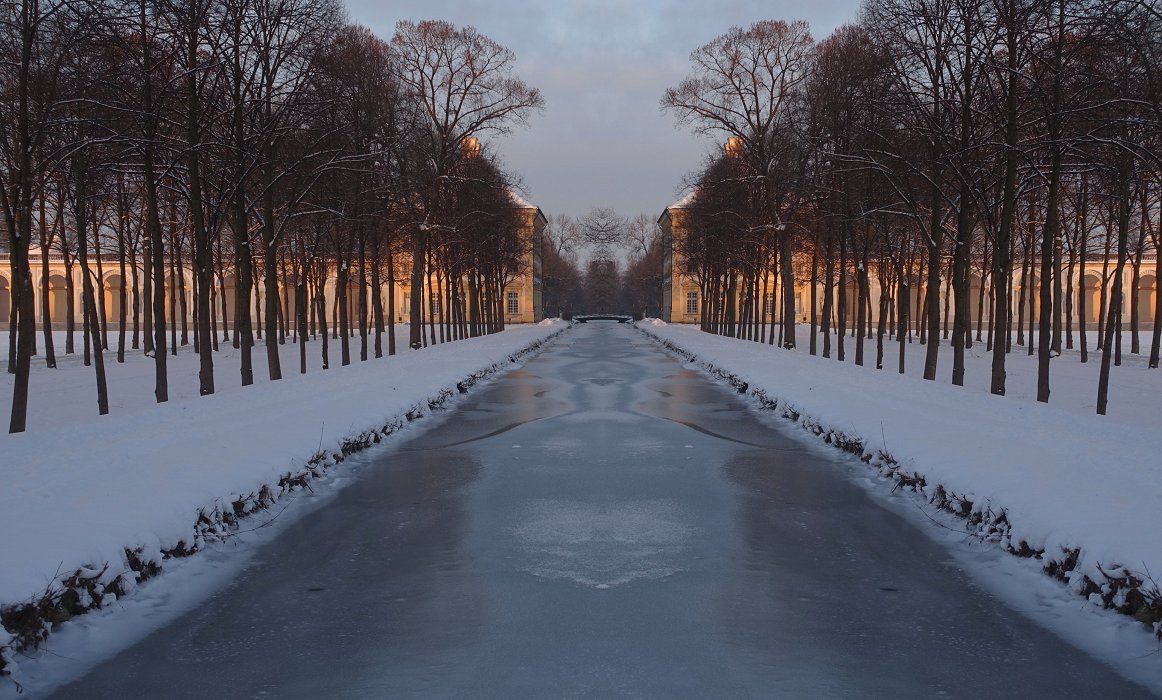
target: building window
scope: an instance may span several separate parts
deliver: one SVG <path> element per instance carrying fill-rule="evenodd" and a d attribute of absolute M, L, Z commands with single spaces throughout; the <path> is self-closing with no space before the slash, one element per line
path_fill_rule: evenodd
<path fill-rule="evenodd" d="M 517 292 L 509 291 L 506 295 L 506 299 L 507 313 L 510 315 L 519 315 L 519 296 Z"/>
<path fill-rule="evenodd" d="M 774 292 L 767 292 L 764 297 L 763 314 L 769 316 L 773 315 L 774 309 Z"/>
<path fill-rule="evenodd" d="M 403 302 L 400 313 L 400 319 L 410 318 L 411 303 L 410 296 L 410 292 L 403 292 Z"/>
<path fill-rule="evenodd" d="M 686 314 L 698 314 L 698 292 L 693 291 L 691 292 L 687 292 L 686 299 Z"/>
<path fill-rule="evenodd" d="M 440 294 L 436 292 L 432 292 L 430 295 L 430 314 L 433 319 L 440 316 Z"/>

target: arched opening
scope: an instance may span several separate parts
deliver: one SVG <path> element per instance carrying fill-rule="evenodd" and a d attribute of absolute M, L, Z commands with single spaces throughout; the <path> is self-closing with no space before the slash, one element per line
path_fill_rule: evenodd
<path fill-rule="evenodd" d="M 119 323 L 121 310 L 121 302 L 120 297 L 123 281 L 120 275 L 112 274 L 105 277 L 103 294 L 105 303 L 104 307 L 108 320 L 112 323 Z"/>
<path fill-rule="evenodd" d="M 982 280 L 980 276 L 974 273 L 970 273 L 969 278 L 968 303 L 970 323 L 974 326 L 980 322 L 983 315 L 986 319 L 989 312 L 987 294 L 982 307 L 981 300 Z"/>
<path fill-rule="evenodd" d="M 1035 320 L 1039 318 L 1040 300 L 1040 292 L 1039 275 L 1031 274 L 1026 278 L 1022 277 L 1020 288 L 1024 291 L 1023 300 L 1023 307 L 1026 323 L 1030 321 L 1029 314 L 1032 313 L 1032 319 Z M 1014 304 L 1021 300 L 1021 294 L 1018 290 L 1014 295 Z"/>
<path fill-rule="evenodd" d="M 845 315 L 844 324 L 849 333 L 853 330 L 857 321 L 857 316 L 859 308 L 859 293 L 858 280 L 854 279 L 854 273 L 848 279 L 845 288 L 845 302 L 844 307 Z M 836 304 L 838 309 L 838 287 L 836 293 Z"/>
<path fill-rule="evenodd" d="M 293 332 L 297 325 L 297 286 L 292 275 L 280 287 L 280 293 L 283 303 L 286 325 L 288 332 Z"/>
<path fill-rule="evenodd" d="M 68 308 L 68 292 L 66 279 L 60 275 L 52 275 L 49 279 L 49 291 L 51 302 L 52 323 L 56 324 L 64 324 L 66 320 Z"/>
<path fill-rule="evenodd" d="M 358 331 L 360 323 L 359 315 L 359 293 L 360 287 L 358 274 L 352 272 L 348 280 L 347 299 L 349 328 L 353 331 Z M 368 308 L 370 308 L 370 301 L 368 301 Z"/>
<path fill-rule="evenodd" d="M 410 287 L 400 285 L 398 293 L 396 297 L 397 301 L 397 312 L 396 314 L 397 322 L 404 323 L 410 321 L 411 305 L 411 296 Z"/>
<path fill-rule="evenodd" d="M 10 316 L 11 312 L 11 290 L 7 278 L 0 275 L 0 323 L 6 323 Z"/>
<path fill-rule="evenodd" d="M 183 318 L 183 304 L 184 306 L 184 317 L 187 322 L 192 322 L 193 316 L 193 282 L 192 277 L 185 269 L 178 269 L 175 274 L 167 274 L 166 281 L 166 303 L 167 323 L 173 323 L 180 332 Z"/>
<path fill-rule="evenodd" d="M 237 316 L 237 293 L 236 278 L 232 273 L 224 276 L 223 283 L 223 299 L 219 302 L 225 314 L 221 319 L 224 328 L 229 328 L 230 325 Z"/>
<path fill-rule="evenodd" d="M 1152 275 L 1145 275 L 1139 280 L 1138 295 L 1138 304 L 1139 322 L 1153 324 L 1156 306 L 1157 294 L 1157 279 Z"/>
<path fill-rule="evenodd" d="M 924 285 L 916 283 L 914 278 L 909 286 L 908 300 L 909 327 L 914 330 L 918 331 L 921 327 L 921 322 L 924 317 L 924 306 L 926 299 Z"/>
<path fill-rule="evenodd" d="M 1079 291 L 1079 297 L 1084 297 L 1085 307 L 1085 319 L 1087 323 L 1097 323 L 1100 312 L 1101 300 L 1101 280 L 1099 276 L 1095 274 L 1086 274 L 1085 278 Z"/>

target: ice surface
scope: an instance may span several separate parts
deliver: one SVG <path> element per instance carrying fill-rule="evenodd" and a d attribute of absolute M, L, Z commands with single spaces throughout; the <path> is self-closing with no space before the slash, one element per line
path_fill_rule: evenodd
<path fill-rule="evenodd" d="M 337 451 L 340 440 L 399 416 L 476 371 L 507 362 L 510 354 L 565 327 L 558 322 L 548 325 L 511 326 L 506 332 L 304 375 L 290 374 L 280 381 L 222 393 L 126 407 L 104 418 L 74 416 L 67 407 L 76 398 L 61 393 L 62 418 L 53 424 L 36 427 L 23 434 L 0 436 L 0 448 L 6 456 L 0 475 L 0 602 L 10 604 L 26 600 L 52 586 L 54 578 L 85 566 L 103 567 L 107 561 L 115 575 L 125 571 L 124 548 L 142 547 L 148 557 L 190 538 L 200 510 L 229 505 L 232 495 L 253 493 L 298 468 L 320 448 Z M 87 391 L 88 368 L 77 367 L 58 370 Z"/>
<path fill-rule="evenodd" d="M 530 503 L 521 513 L 514 532 L 530 559 L 528 570 L 536 576 L 549 579 L 564 579 L 603 589 L 626 584 L 639 579 L 662 579 L 680 570 L 683 544 L 692 534 L 689 525 L 684 523 L 679 505 L 671 501 L 630 501 L 597 504 L 557 500 L 541 500 Z"/>

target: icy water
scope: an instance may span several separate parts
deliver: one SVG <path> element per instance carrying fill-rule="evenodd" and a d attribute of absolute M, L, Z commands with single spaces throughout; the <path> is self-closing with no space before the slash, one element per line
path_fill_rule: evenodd
<path fill-rule="evenodd" d="M 623 325 L 592 323 L 575 328 L 537 358 L 469 398 L 440 427 L 387 452 L 330 503 L 286 528 L 226 590 L 54 695 L 59 698 L 819 698 L 1147 697 L 1142 690 L 986 595 L 951 563 L 947 552 L 844 477 L 844 468 L 758 419 L 738 396 L 674 362 L 645 338 Z"/>

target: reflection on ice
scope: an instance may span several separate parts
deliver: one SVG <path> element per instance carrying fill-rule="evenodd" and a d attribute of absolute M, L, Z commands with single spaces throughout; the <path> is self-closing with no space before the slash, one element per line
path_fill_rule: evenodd
<path fill-rule="evenodd" d="M 594 503 L 545 499 L 532 502 L 520 514 L 514 533 L 528 557 L 528 572 L 541 578 L 552 580 L 567 580 L 602 589 L 622 585 L 637 580 L 655 580 L 667 577 L 679 571 L 684 545 L 691 535 L 691 527 L 684 522 L 678 503 L 665 500 L 641 500 Z"/>

